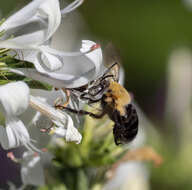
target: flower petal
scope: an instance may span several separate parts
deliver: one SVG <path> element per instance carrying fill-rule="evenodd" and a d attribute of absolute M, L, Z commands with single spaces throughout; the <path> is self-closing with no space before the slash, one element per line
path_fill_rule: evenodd
<path fill-rule="evenodd" d="M 14 148 L 19 146 L 27 144 L 30 140 L 29 134 L 22 121 L 15 117 L 7 117 L 6 120 L 6 126 L 4 129 L 1 125 L 0 128 L 0 141 L 3 148 L 6 149 Z"/>
<path fill-rule="evenodd" d="M 63 9 L 61 11 L 62 16 L 65 16 L 67 13 L 71 12 L 77 8 L 82 4 L 84 0 L 76 0 Z"/>
<path fill-rule="evenodd" d="M 23 184 L 27 185 L 31 185 L 40 186 L 44 185 L 44 179 L 43 166 L 46 164 L 50 164 L 51 160 L 53 159 L 53 155 L 48 152 L 38 154 L 34 156 L 34 153 L 29 151 L 27 151 L 23 153 L 23 158 L 21 162 L 21 176 Z"/>
<path fill-rule="evenodd" d="M 18 32 L 19 28 L 23 27 L 20 32 L 22 33 L 21 35 L 17 36 L 19 34 L 16 34 L 17 37 L 6 40 L 0 42 L 0 47 L 3 48 L 24 49 L 28 48 L 32 48 L 32 49 L 38 44 L 42 45 L 44 43 L 52 36 L 59 26 L 59 25 L 61 21 L 61 16 L 59 4 L 58 0 L 36 0 L 31 3 L 19 11 L 9 18 L 7 20 L 1 27 L 0 30 L 3 29 L 10 35 L 11 34 L 15 36 L 15 33 Z M 36 22 L 36 26 L 41 25 L 47 25 L 43 30 L 40 26 L 37 31 L 33 31 L 32 33 L 28 33 L 28 25 L 26 25 L 33 22 Z M 10 29 L 14 30 L 11 32 L 6 30 Z M 12 29 L 13 28 L 14 28 L 17 27 L 16 29 Z"/>
<path fill-rule="evenodd" d="M 59 1 L 57 0 L 48 0 L 44 1 L 39 8 L 39 14 L 43 16 L 43 15 L 47 15 L 45 16 L 48 17 L 48 27 L 46 37 L 44 40 L 45 41 L 47 41 L 55 32 L 59 26 L 61 21 L 61 14 L 60 10 Z"/>
<path fill-rule="evenodd" d="M 66 129 L 62 127 L 53 127 L 50 132 L 50 134 L 54 134 L 54 136 L 58 138 L 62 138 L 66 136 Z M 60 124 L 60 123 L 56 121 L 52 121 L 56 124 L 55 125 L 59 126 Z"/>
<path fill-rule="evenodd" d="M 122 163 L 117 169 L 114 177 L 110 180 L 104 185 L 103 190 L 111 190 L 122 189 L 137 190 L 141 189 L 143 190 L 147 190 L 151 189 L 149 187 L 148 181 L 149 183 L 149 174 L 147 169 L 143 163 L 134 161 L 130 161 L 128 162 Z"/>
<path fill-rule="evenodd" d="M 73 141 L 77 143 L 78 145 L 81 141 L 82 137 L 80 133 L 78 131 L 73 125 L 73 121 L 72 121 L 71 117 L 68 116 L 68 122 L 67 126 L 68 124 L 66 135 L 66 141 Z"/>
<path fill-rule="evenodd" d="M 74 127 L 73 121 L 70 116 L 66 114 L 67 118 L 66 117 L 65 126 L 63 122 L 59 121 L 52 121 L 59 127 L 54 127 L 51 131 L 51 133 L 57 136 L 58 137 L 63 137 L 65 138 L 67 142 L 76 142 L 78 145 L 81 141 L 82 137 L 78 130 Z"/>
<path fill-rule="evenodd" d="M 42 64 L 40 53 L 33 62 L 37 70 L 29 69 L 8 69 L 11 71 L 19 74 L 24 75 L 33 79 L 48 83 L 55 87 L 76 88 L 85 85 L 96 78 L 96 77 L 101 75 L 102 69 L 102 57 L 101 48 L 98 48 L 90 52 L 92 48 L 96 43 L 89 41 L 83 41 L 82 44 L 81 52 L 77 52 L 69 53 L 58 51 L 48 47 L 49 46 L 43 46 L 39 47 L 40 51 L 44 53 L 44 63 L 47 59 L 47 67 Z M 61 68 L 62 62 L 56 57 L 63 57 L 63 65 Z M 50 68 L 52 70 L 57 70 L 57 72 L 50 72 Z M 59 66 L 61 69 L 58 70 Z"/>
<path fill-rule="evenodd" d="M 28 184 L 37 186 L 41 186 L 44 185 L 44 175 L 42 166 L 40 161 L 40 157 L 38 156 L 31 156 L 30 159 L 28 158 L 22 162 L 21 172 L 21 176 L 23 184 Z"/>
<path fill-rule="evenodd" d="M 82 86 L 87 84 L 92 78 L 93 77 L 90 77 L 93 72 L 92 70 L 91 70 L 85 74 L 88 76 L 77 77 L 73 75 L 67 74 L 63 74 L 51 72 L 43 73 L 39 72 L 34 69 L 10 69 L 8 68 L 9 71 L 24 76 L 26 76 L 35 80 L 39 80 L 39 81 L 47 83 L 55 87 L 60 88 L 74 88 Z M 37 69 L 42 69 L 43 71 L 43 68 L 38 65 L 40 67 Z"/>
<path fill-rule="evenodd" d="M 1 146 L 5 149 L 8 149 L 9 147 L 9 142 L 7 134 L 5 127 L 4 127 L 0 125 L 0 142 Z M 9 135 L 11 138 L 11 139 L 14 139 L 14 135 L 12 135 L 12 138 L 11 136 L 11 134 Z"/>
<path fill-rule="evenodd" d="M 35 32 L 23 35 L 17 37 L 2 41 L 0 41 L 0 48 L 17 49 L 38 49 L 38 44 L 41 43 L 39 44 L 43 43 L 44 38 L 45 34 L 45 32 L 44 30 L 40 30 L 40 31 Z"/>
<path fill-rule="evenodd" d="M 2 86 L 0 86 L 0 102 L 3 107 L 2 111 L 3 110 L 5 114 L 12 115 L 19 115 L 21 114 L 27 109 L 29 101 L 29 89 L 27 85 L 23 82 L 13 82 Z"/>
<path fill-rule="evenodd" d="M 36 13 L 37 9 L 39 6 L 44 0 L 35 0 L 33 1 L 27 5 L 17 12 L 11 16 L 2 24 L 0 29 L 8 30 L 12 28 L 17 27 L 26 23 L 30 21 L 29 20 L 33 19 L 33 17 Z"/>
<path fill-rule="evenodd" d="M 42 52 L 41 57 L 42 62 L 45 64 L 50 71 L 54 71 L 57 70 L 62 67 L 63 64 L 62 63 L 57 57 L 46 52 Z"/>
<path fill-rule="evenodd" d="M 80 143 L 82 137 L 81 136 L 81 135 L 75 127 L 74 128 L 73 121 L 70 116 L 66 113 L 52 107 L 46 103 L 39 100 L 40 99 L 32 96 L 30 96 L 30 103 L 31 107 L 35 108 L 44 115 L 48 116 L 50 120 L 52 120 L 54 124 L 58 127 L 52 128 L 53 129 L 51 132 L 51 133 L 56 135 L 57 136 L 66 138 L 66 141 L 74 141 L 78 143 Z"/>
<path fill-rule="evenodd" d="M 103 60 L 101 48 L 99 48 L 95 49 L 96 50 L 89 52 L 91 53 L 84 54 L 94 63 L 95 69 L 95 76 L 98 76 L 99 75 L 102 64 L 102 60 Z M 82 47 L 80 50 L 82 53 L 87 51 L 92 48 L 95 44 L 96 46 L 96 43 L 88 40 L 83 40 Z"/>

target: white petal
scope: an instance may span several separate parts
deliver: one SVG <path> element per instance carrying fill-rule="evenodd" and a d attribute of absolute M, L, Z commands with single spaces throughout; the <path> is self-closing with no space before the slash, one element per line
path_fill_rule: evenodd
<path fill-rule="evenodd" d="M 44 185 L 44 178 L 43 169 L 43 165 L 47 164 L 51 164 L 50 163 L 53 158 L 53 155 L 48 152 L 37 154 L 39 155 L 34 156 L 34 153 L 29 151 L 27 151 L 23 153 L 23 158 L 21 162 L 21 172 L 22 182 L 27 185 L 31 185 L 40 186 Z"/>
<path fill-rule="evenodd" d="M 22 122 L 22 121 L 15 117 L 9 117 L 7 118 L 6 119 L 6 126 L 4 129 L 1 125 L 0 128 L 0 141 L 3 148 L 6 149 L 14 148 L 28 143 L 30 140 L 30 138 L 27 130 Z"/>
<path fill-rule="evenodd" d="M 66 141 L 73 141 L 77 143 L 78 145 L 81 141 L 82 137 L 80 133 L 78 131 L 73 125 L 73 121 L 72 121 L 71 117 L 68 116 L 67 133 L 66 131 Z"/>
<path fill-rule="evenodd" d="M 40 47 L 41 51 L 45 51 L 54 55 L 60 56 L 63 57 L 69 57 L 78 56 L 82 56 L 90 52 L 91 51 L 91 47 L 92 47 L 91 45 L 88 49 L 87 47 L 83 52 L 79 51 L 81 52 L 67 52 L 58 50 L 50 47 L 46 45 L 43 45 Z"/>
<path fill-rule="evenodd" d="M 37 9 L 39 6 L 44 0 L 35 0 L 33 1 L 27 5 L 17 12 L 8 18 L 1 26 L 2 29 L 7 30 L 12 28 L 17 27 L 26 23 L 30 21 L 29 20 L 33 18 L 33 17 L 36 13 Z"/>
<path fill-rule="evenodd" d="M 119 77 L 119 84 L 123 85 L 125 80 L 125 73 L 123 68 L 121 67 L 120 66 Z"/>
<path fill-rule="evenodd" d="M 58 136 L 67 138 L 66 139 L 66 141 L 74 141 L 78 143 L 80 143 L 81 139 L 81 135 L 75 127 L 74 128 L 73 121 L 69 115 L 64 112 L 63 112 L 52 107 L 46 103 L 41 101 L 37 98 L 32 96 L 30 96 L 30 105 L 34 108 L 40 112 L 44 115 L 48 116 L 58 127 L 59 128 L 54 128 L 54 130 L 52 130 L 52 133 L 56 133 L 56 136 L 58 133 Z M 66 129 L 66 133 L 65 131 Z M 62 129 L 59 129 L 60 128 Z"/>
<path fill-rule="evenodd" d="M 28 61 L 34 64 L 34 60 L 36 59 L 38 52 L 38 50 L 33 50 L 27 49 L 23 50 L 25 49 L 21 50 L 22 52 L 23 57 L 25 61 Z"/>
<path fill-rule="evenodd" d="M 104 185 L 103 190 L 115 190 L 119 189 L 138 190 L 149 190 L 149 176 L 147 168 L 142 164 L 144 163 L 133 161 L 128 161 L 130 162 L 125 162 L 120 165 L 117 169 L 114 177 L 110 180 Z"/>
<path fill-rule="evenodd" d="M 1 30 L 2 29 L 6 30 L 23 25 L 22 32 L 22 35 L 19 36 L 8 40 L 2 41 L 0 43 L 0 47 L 3 48 L 24 49 L 29 48 L 33 48 L 32 46 L 34 45 L 41 44 L 41 45 L 49 39 L 54 33 L 57 29 L 61 21 L 61 16 L 59 4 L 58 0 L 36 0 L 31 3 L 25 7 L 9 18 L 4 23 L 0 29 Z M 39 29 L 38 31 L 27 34 L 27 27 L 25 33 L 25 27 L 24 24 L 33 22 L 37 22 L 36 26 L 37 24 L 43 25 L 49 25 L 44 29 Z M 16 32 L 18 29 L 18 27 L 11 32 L 14 36 L 14 31 Z M 39 19 L 39 23 L 38 24 L 38 19 Z"/>
<path fill-rule="evenodd" d="M 44 1 L 39 8 L 39 14 L 46 15 L 48 18 L 48 27 L 47 34 L 45 40 L 45 41 L 49 39 L 52 36 L 59 26 L 61 21 L 61 15 L 60 8 L 58 0 L 48 0 Z"/>
<path fill-rule="evenodd" d="M 68 13 L 74 10 L 80 6 L 82 4 L 84 0 L 76 0 L 63 9 L 61 11 L 62 16 L 64 16 Z"/>
<path fill-rule="evenodd" d="M 19 115 L 21 114 L 27 109 L 29 101 L 29 89 L 27 85 L 23 82 L 14 82 L 1 86 L 0 87 L 0 102 L 2 106 L 3 104 L 4 111 L 9 115 Z"/>
<path fill-rule="evenodd" d="M 54 136 L 56 136 L 58 138 L 64 138 L 66 135 L 66 129 L 62 127 L 53 127 L 50 132 L 50 134 L 54 134 Z M 56 124 L 55 125 L 59 126 L 60 124 L 60 123 L 56 121 L 52 121 Z"/>
<path fill-rule="evenodd" d="M 91 52 L 90 51 L 95 44 L 94 42 L 88 41 L 83 41 L 82 46 L 81 53 L 77 52 L 69 53 L 63 52 L 50 48 L 47 46 L 43 46 L 39 47 L 40 51 L 44 53 L 44 62 L 47 65 L 42 64 L 42 60 L 40 54 L 38 54 L 33 62 L 37 70 L 29 69 L 20 69 L 14 70 L 13 68 L 9 70 L 13 72 L 20 73 L 33 79 L 48 83 L 53 86 L 56 87 L 74 88 L 82 86 L 93 80 L 101 74 L 102 56 L 101 50 L 99 47 Z M 64 65 L 62 67 L 62 62 L 56 57 L 58 56 L 63 58 Z M 57 70 L 57 72 L 49 72 L 51 71 Z M 70 58 L 67 56 L 75 56 Z M 86 55 L 81 55 L 84 54 Z"/>
<path fill-rule="evenodd" d="M 0 125 L 0 142 L 1 146 L 5 149 L 8 149 L 9 147 L 9 143 L 6 130 L 5 127 L 4 127 Z M 13 134 L 12 137 L 13 138 L 14 138 Z"/>
<path fill-rule="evenodd" d="M 67 117 L 65 123 L 64 123 L 60 121 L 52 121 L 59 127 L 52 128 L 54 129 L 50 132 L 53 133 L 58 137 L 63 137 L 65 138 L 67 142 L 76 142 L 78 145 L 81 141 L 82 137 L 78 130 L 74 127 L 73 121 L 69 115 L 65 114 Z"/>
<path fill-rule="evenodd" d="M 84 54 L 94 63 L 95 69 L 95 76 L 98 76 L 99 75 L 102 63 L 102 59 L 103 60 L 101 48 L 99 48 L 95 49 L 96 50 L 89 52 L 91 53 Z M 96 43 L 88 40 L 83 40 L 82 43 L 82 48 L 80 50 L 82 53 L 87 51 L 92 48 L 95 44 L 96 46 Z"/>
<path fill-rule="evenodd" d="M 42 62 L 47 66 L 50 71 L 54 71 L 57 70 L 62 67 L 62 62 L 57 57 L 46 52 L 42 52 L 41 57 Z"/>
<path fill-rule="evenodd" d="M 92 71 L 86 72 L 87 76 L 83 77 L 76 77 L 73 75 L 67 74 L 63 74 L 51 72 L 43 73 L 39 72 L 33 69 L 7 69 L 10 71 L 18 74 L 26 76 L 35 80 L 38 80 L 42 82 L 47 83 L 55 87 L 60 88 L 74 88 L 79 87 L 85 85 L 91 80 L 92 80 L 92 77 L 89 76 L 93 73 Z M 42 71 L 43 72 L 44 72 L 44 70 L 42 66 L 38 65 L 38 67 L 37 69 Z M 37 64 L 36 65 L 37 67 Z"/>
<path fill-rule="evenodd" d="M 8 40 L 0 41 L 0 48 L 18 49 L 38 49 L 38 44 L 39 44 L 43 43 L 45 36 L 45 31 L 43 30 L 42 30 L 28 34 L 23 35 L 13 38 L 12 38 Z"/>
<path fill-rule="evenodd" d="M 23 162 L 21 169 L 21 175 L 22 181 L 24 184 L 28 184 L 37 186 L 41 186 L 44 185 L 44 175 L 42 166 L 40 161 L 40 157 L 36 156 L 37 157 L 32 157 L 31 160 L 27 160 L 26 162 Z"/>

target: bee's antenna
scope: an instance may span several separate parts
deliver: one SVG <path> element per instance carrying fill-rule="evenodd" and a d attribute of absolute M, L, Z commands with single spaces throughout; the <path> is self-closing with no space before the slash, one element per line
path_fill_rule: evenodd
<path fill-rule="evenodd" d="M 114 66 L 118 65 L 118 66 L 120 65 L 116 62 L 110 66 L 104 73 L 102 77 L 106 76 L 107 72 L 108 74 L 109 72 Z"/>
<path fill-rule="evenodd" d="M 102 81 L 106 79 L 106 78 L 110 78 L 110 77 L 114 78 L 114 75 L 110 74 L 112 75 L 106 75 L 102 77 L 100 81 Z"/>

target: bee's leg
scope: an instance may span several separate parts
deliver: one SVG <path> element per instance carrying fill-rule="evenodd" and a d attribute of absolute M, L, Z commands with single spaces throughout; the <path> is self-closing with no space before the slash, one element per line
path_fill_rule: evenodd
<path fill-rule="evenodd" d="M 114 79 L 114 75 L 110 74 L 111 75 L 106 75 L 102 77 L 101 81 L 105 80 L 106 78 L 110 78 L 110 77 Z"/>
<path fill-rule="evenodd" d="M 88 104 L 92 104 L 100 101 L 101 99 L 102 98 L 97 99 L 93 99 L 89 97 L 84 96 L 88 94 L 82 94 L 80 97 L 80 99 L 84 100 L 88 100 Z"/>
<path fill-rule="evenodd" d="M 94 114 L 94 113 L 83 110 L 76 110 L 71 108 L 60 106 L 62 105 L 58 105 L 57 107 L 56 105 L 56 108 L 63 109 L 76 114 L 81 115 L 88 115 L 94 118 L 98 118 L 96 119 L 102 118 L 105 114 L 105 112 L 104 111 L 99 114 Z"/>
<path fill-rule="evenodd" d="M 84 93 L 80 95 L 80 99 L 85 100 L 89 100 L 90 98 L 85 96 L 89 95 L 87 94 L 89 93 Z"/>
<path fill-rule="evenodd" d="M 113 133 L 115 144 L 118 145 L 122 144 L 120 141 L 120 135 L 121 131 L 120 133 L 118 126 L 115 124 L 113 128 Z"/>
<path fill-rule="evenodd" d="M 106 76 L 107 72 L 108 74 L 109 72 L 114 66 L 118 65 L 119 66 L 117 62 L 116 62 L 110 66 L 105 72 L 103 75 L 103 77 Z"/>
<path fill-rule="evenodd" d="M 62 88 L 62 90 L 65 94 L 66 96 L 66 100 L 62 105 L 63 107 L 67 107 L 68 103 L 69 105 L 70 97 L 70 91 L 66 89 Z M 55 105 L 55 107 L 59 105 L 60 103 L 61 101 L 62 103 L 62 98 L 57 98 L 59 99 L 56 99 L 54 103 Z M 57 88 L 56 90 L 58 90 Z"/>
<path fill-rule="evenodd" d="M 66 89 L 62 88 L 62 89 L 66 96 L 66 100 L 63 104 L 64 108 L 65 107 L 69 104 L 70 98 L 70 91 Z"/>
<path fill-rule="evenodd" d="M 93 99 L 89 99 L 88 105 L 89 104 L 93 104 L 98 102 L 101 101 L 102 98 L 94 100 Z"/>

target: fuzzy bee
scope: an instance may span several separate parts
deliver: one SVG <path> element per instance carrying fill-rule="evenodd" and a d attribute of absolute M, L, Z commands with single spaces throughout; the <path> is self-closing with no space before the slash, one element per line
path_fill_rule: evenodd
<path fill-rule="evenodd" d="M 127 143 L 133 140 L 137 134 L 138 130 L 138 118 L 137 113 L 131 101 L 131 97 L 125 88 L 118 83 L 119 77 L 119 70 L 120 66 L 117 61 L 118 56 L 114 56 L 109 62 L 109 60 L 105 61 L 105 66 L 111 65 L 102 76 L 96 80 L 91 82 L 90 84 L 76 89 L 71 89 L 72 93 L 76 91 L 82 92 L 79 99 L 86 100 L 88 104 L 92 104 L 98 102 L 100 102 L 102 108 L 100 113 L 96 114 L 83 110 L 77 110 L 57 105 L 57 108 L 64 109 L 77 114 L 82 115 L 88 115 L 94 118 L 98 119 L 102 117 L 106 114 L 108 115 L 110 119 L 114 122 L 113 132 L 114 138 L 116 145 L 123 144 Z"/>

